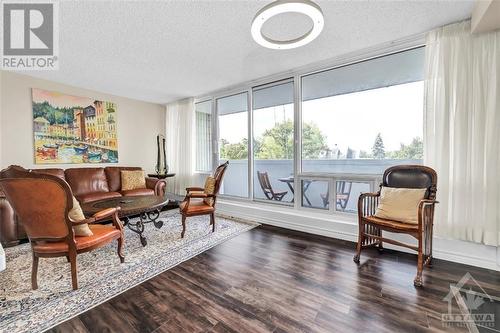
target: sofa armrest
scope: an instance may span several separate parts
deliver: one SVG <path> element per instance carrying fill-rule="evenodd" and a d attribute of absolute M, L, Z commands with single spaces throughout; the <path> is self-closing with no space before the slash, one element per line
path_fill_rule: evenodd
<path fill-rule="evenodd" d="M 155 195 L 162 196 L 166 195 L 165 194 L 166 188 L 166 181 L 162 179 L 159 179 L 150 177 L 146 177 L 146 188 L 155 190 Z"/>
<path fill-rule="evenodd" d="M 24 238 L 20 231 L 24 231 L 18 223 L 17 218 L 10 204 L 7 200 L 3 192 L 1 192 L 0 195 L 0 241 L 4 247 L 13 246 L 18 244 L 20 239 Z"/>

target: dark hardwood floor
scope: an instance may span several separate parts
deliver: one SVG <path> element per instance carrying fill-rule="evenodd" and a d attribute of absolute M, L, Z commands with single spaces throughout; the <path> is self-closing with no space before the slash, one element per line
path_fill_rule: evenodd
<path fill-rule="evenodd" d="M 448 303 L 443 299 L 449 291 L 449 283 L 456 283 L 466 272 L 470 272 L 490 296 L 499 297 L 500 273 L 437 260 L 432 268 L 424 271 L 424 287 L 419 289 L 413 287 L 413 279 L 416 272 L 416 256 L 388 250 L 381 254 L 376 250 L 367 250 L 362 253 L 360 266 L 353 263 L 354 243 L 347 242 L 268 227 L 259 227 L 217 246 L 54 328 L 51 332 L 275 332 L 407 332 L 468 331 L 467 327 L 443 327 L 440 314 L 448 312 Z M 497 324 L 493 330 L 479 327 L 479 331 L 492 332 L 499 330 L 500 306 L 496 303 Z M 460 312 L 455 301 L 452 307 L 454 312 Z"/>

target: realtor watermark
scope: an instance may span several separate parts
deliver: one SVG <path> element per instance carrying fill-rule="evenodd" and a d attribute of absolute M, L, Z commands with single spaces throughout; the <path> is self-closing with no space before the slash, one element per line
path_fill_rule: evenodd
<path fill-rule="evenodd" d="M 467 327 L 471 331 L 476 331 L 478 326 L 493 328 L 495 327 L 495 311 L 491 309 L 488 305 L 493 303 L 494 299 L 489 295 L 486 292 L 470 273 L 466 273 L 455 285 L 451 284 L 449 293 L 442 299 L 448 303 L 448 313 L 443 313 L 441 316 L 443 326 L 448 327 Z M 455 304 L 458 310 L 452 310 Z"/>
<path fill-rule="evenodd" d="M 58 69 L 59 38 L 58 13 L 59 14 L 58 2 L 54 1 L 2 1 L 2 7 L 3 31 L 1 69 L 8 70 L 54 70 Z"/>

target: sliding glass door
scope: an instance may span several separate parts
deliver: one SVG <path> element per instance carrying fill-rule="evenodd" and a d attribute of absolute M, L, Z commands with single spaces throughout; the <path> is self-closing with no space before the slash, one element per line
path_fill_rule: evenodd
<path fill-rule="evenodd" d="M 294 106 L 293 102 L 294 94 L 294 85 L 292 79 L 268 85 L 253 88 L 253 158 L 254 162 L 253 173 L 254 198 L 276 203 L 283 203 L 292 204 L 294 197 Z"/>
<path fill-rule="evenodd" d="M 249 194 L 248 185 L 248 92 L 237 94 L 217 99 L 216 108 L 217 108 L 218 128 L 219 164 L 227 161 L 231 162 L 225 174 L 223 183 L 220 192 L 225 195 L 247 198 Z"/>

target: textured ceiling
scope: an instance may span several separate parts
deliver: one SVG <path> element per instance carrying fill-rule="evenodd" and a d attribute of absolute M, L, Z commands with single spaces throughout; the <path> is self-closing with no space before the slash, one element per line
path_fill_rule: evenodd
<path fill-rule="evenodd" d="M 325 18 L 325 27 L 321 35 L 308 46 L 291 50 L 271 50 L 263 48 L 253 41 L 249 32 L 252 18 L 259 9 L 270 1 L 229 1 L 103 2 L 69 1 L 60 3 L 60 71 L 24 72 L 26 74 L 75 86 L 152 102 L 163 103 L 186 97 L 202 95 L 225 87 L 303 66 L 357 50 L 420 33 L 445 24 L 470 17 L 474 0 L 460 1 L 373 1 L 316 1 L 322 8 Z M 296 15 L 289 15 L 271 21 L 263 28 L 270 36 L 284 38 L 300 34 L 311 23 Z"/>

